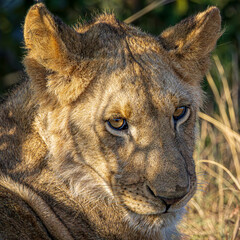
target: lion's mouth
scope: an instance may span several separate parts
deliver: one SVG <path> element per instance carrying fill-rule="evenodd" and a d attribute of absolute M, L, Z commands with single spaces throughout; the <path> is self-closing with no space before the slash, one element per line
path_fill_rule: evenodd
<path fill-rule="evenodd" d="M 153 215 L 154 216 L 166 216 L 164 217 L 170 216 L 176 212 L 182 209 L 189 201 L 193 196 L 196 191 L 196 182 L 191 184 L 191 185 L 188 193 L 181 198 L 177 199 L 168 200 L 164 200 L 156 197 L 152 194 L 148 194 L 147 191 L 143 191 L 143 185 L 135 188 L 134 186 L 119 186 L 115 191 L 116 195 L 119 200 L 121 205 L 127 210 L 133 213 L 145 216 Z"/>

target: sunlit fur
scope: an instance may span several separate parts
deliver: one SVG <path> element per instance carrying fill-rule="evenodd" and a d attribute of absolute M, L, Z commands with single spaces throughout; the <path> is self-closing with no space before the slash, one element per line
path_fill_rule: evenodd
<path fill-rule="evenodd" d="M 166 30 L 159 37 L 154 37 L 138 29 L 120 22 L 112 15 L 101 15 L 90 23 L 73 29 L 51 14 L 41 2 L 33 6 L 27 14 L 24 26 L 24 37 L 26 49 L 26 55 L 23 61 L 26 69 L 26 78 L 0 106 L 0 239 L 85 239 L 164 240 L 181 239 L 181 235 L 177 230 L 177 225 L 184 212 L 184 207 L 195 193 L 197 186 L 194 161 L 192 157 L 195 141 L 197 112 L 202 102 L 202 94 L 200 83 L 209 66 L 209 56 L 221 34 L 219 10 L 214 6 L 195 16 L 186 19 L 177 25 Z M 127 122 L 129 128 L 119 131 L 107 128 L 106 123 L 112 118 L 124 118 Z M 187 106 L 189 110 L 184 118 L 174 126 L 172 119 L 176 107 Z"/>

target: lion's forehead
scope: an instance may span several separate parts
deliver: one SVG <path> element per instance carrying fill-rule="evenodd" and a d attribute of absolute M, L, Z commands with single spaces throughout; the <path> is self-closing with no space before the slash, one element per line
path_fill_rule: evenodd
<path fill-rule="evenodd" d="M 102 94 L 101 98 L 103 99 L 102 104 L 106 110 L 110 110 L 112 112 L 122 110 L 130 115 L 129 112 L 130 111 L 139 115 L 152 113 L 154 108 L 157 114 L 163 114 L 167 115 L 180 105 L 189 105 L 191 104 L 196 105 L 194 98 L 196 98 L 195 92 L 199 91 L 199 90 L 184 84 L 171 72 L 164 69 L 151 69 L 147 72 L 143 67 L 140 71 L 138 67 L 130 66 L 126 71 L 119 74 L 115 74 L 109 77 L 104 85 L 104 90 L 100 92 Z"/>

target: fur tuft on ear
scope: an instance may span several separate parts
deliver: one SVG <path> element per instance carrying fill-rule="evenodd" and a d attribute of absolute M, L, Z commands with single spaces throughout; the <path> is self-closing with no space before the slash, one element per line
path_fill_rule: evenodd
<path fill-rule="evenodd" d="M 65 24 L 58 18 L 52 15 L 47 9 L 44 4 L 40 3 L 33 6 L 29 11 L 26 17 L 24 27 L 24 38 L 26 47 L 30 56 L 35 59 L 44 66 L 53 71 L 58 71 L 60 68 L 64 71 L 70 71 L 65 67 L 69 66 L 69 61 L 75 61 L 80 60 L 78 55 L 73 51 L 79 49 L 79 45 L 75 45 L 81 41 L 81 36 L 78 34 L 71 28 Z"/>
<path fill-rule="evenodd" d="M 52 15 L 47 9 L 44 4 L 40 3 L 30 8 L 25 20 L 24 29 L 24 38 L 27 51 L 27 55 L 24 60 L 24 63 L 26 70 L 32 81 L 32 85 L 36 96 L 40 103 L 59 102 L 62 104 L 67 104 L 70 102 L 75 100 L 86 87 L 94 76 L 94 71 L 91 73 L 86 73 L 86 65 L 89 65 L 89 59 L 84 60 L 82 52 L 82 48 L 83 36 L 70 27 L 65 24 L 58 18 Z"/>
<path fill-rule="evenodd" d="M 221 28 L 221 18 L 220 13 L 217 7 L 210 7 L 205 11 L 200 13 L 195 16 L 187 18 L 176 25 L 167 29 L 160 35 L 159 39 L 162 45 L 169 53 L 173 61 L 177 72 L 181 75 L 183 79 L 193 85 L 198 84 L 208 69 L 209 65 L 210 57 L 210 53 L 214 48 L 218 39 L 222 35 Z"/>

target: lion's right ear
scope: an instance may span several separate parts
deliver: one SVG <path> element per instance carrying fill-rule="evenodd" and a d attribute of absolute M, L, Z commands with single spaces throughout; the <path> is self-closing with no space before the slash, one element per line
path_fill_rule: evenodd
<path fill-rule="evenodd" d="M 80 72 L 84 75 L 84 71 L 75 71 L 80 68 L 84 68 L 84 61 L 81 48 L 82 36 L 73 29 L 65 24 L 58 18 L 52 15 L 47 9 L 44 4 L 40 3 L 31 7 L 26 17 L 24 27 L 24 38 L 27 51 L 27 55 L 24 60 L 24 64 L 27 72 L 31 79 L 33 87 L 38 97 L 47 101 L 50 100 L 56 99 L 63 104 L 74 101 L 90 82 L 91 76 L 87 78 L 80 76 L 74 76 L 74 73 Z M 78 81 L 73 81 L 75 77 Z"/>
<path fill-rule="evenodd" d="M 78 57 L 75 53 L 79 47 L 75 45 L 80 41 L 80 35 L 75 32 L 75 30 L 65 24 L 58 18 L 52 15 L 47 9 L 44 4 L 40 3 L 35 5 L 31 7 L 26 17 L 24 27 L 24 36 L 25 44 L 29 54 L 41 64 L 45 67 L 54 71 L 58 71 L 61 69 L 65 70 L 68 65 L 69 65 L 69 61 L 76 61 Z"/>

